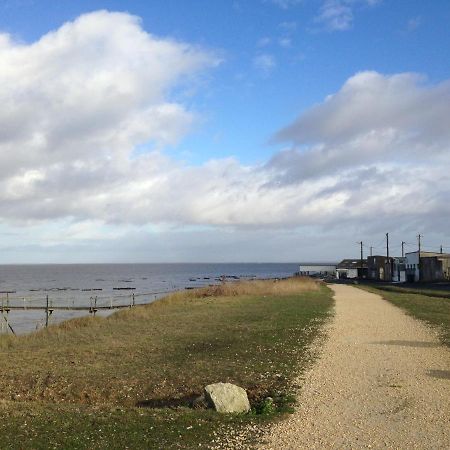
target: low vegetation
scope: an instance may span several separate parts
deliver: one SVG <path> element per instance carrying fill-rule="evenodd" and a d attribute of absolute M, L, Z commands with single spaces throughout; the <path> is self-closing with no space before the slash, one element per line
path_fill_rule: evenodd
<path fill-rule="evenodd" d="M 227 436 L 245 433 L 245 439 L 252 439 L 252 434 L 243 430 L 288 410 L 294 387 L 291 380 L 310 362 L 309 345 L 330 313 L 332 303 L 331 290 L 308 279 L 295 278 L 287 280 L 232 283 L 174 294 L 154 303 L 117 313 L 107 318 L 88 317 L 67 322 L 32 335 L 19 338 L 0 336 L 0 438 L 4 448 L 173 448 L 214 447 L 214 442 Z M 218 381 L 235 383 L 247 389 L 252 406 L 252 414 L 233 416 L 215 414 L 212 410 L 192 409 L 192 400 L 200 394 L 204 386 Z"/>
<path fill-rule="evenodd" d="M 396 285 L 387 285 L 389 284 L 379 285 L 377 283 L 376 288 L 377 289 L 390 292 L 399 293 L 405 293 L 422 295 L 430 297 L 449 298 L 450 300 L 450 290 L 443 290 L 438 287 L 430 285 L 423 286 L 417 287 L 407 287 Z"/>
<path fill-rule="evenodd" d="M 385 287 L 379 288 L 375 286 L 366 286 L 364 288 L 378 294 L 395 305 L 403 309 L 409 314 L 416 318 L 425 322 L 438 330 L 441 340 L 446 346 L 450 346 L 450 300 L 448 292 L 442 292 L 440 297 L 439 291 L 426 289 L 421 291 L 420 287 L 412 289 L 404 289 L 400 287 L 393 287 L 387 290 Z"/>

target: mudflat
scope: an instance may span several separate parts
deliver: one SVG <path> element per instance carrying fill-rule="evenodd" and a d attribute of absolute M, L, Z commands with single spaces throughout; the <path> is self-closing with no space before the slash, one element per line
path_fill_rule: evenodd
<path fill-rule="evenodd" d="M 336 314 L 327 331 L 328 336 L 317 361 L 299 382 L 303 387 L 299 394 L 297 411 L 286 420 L 272 427 L 259 448 L 267 449 L 355 449 L 359 448 L 420 449 L 450 449 L 450 350 L 441 345 L 435 332 L 424 324 L 409 316 L 377 295 L 346 285 L 330 285 L 335 292 Z"/>

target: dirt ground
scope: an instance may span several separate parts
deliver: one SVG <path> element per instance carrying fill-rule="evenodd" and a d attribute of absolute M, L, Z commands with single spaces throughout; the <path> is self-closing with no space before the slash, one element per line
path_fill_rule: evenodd
<path fill-rule="evenodd" d="M 328 336 L 318 360 L 300 382 L 304 386 L 299 394 L 297 411 L 287 419 L 273 426 L 259 447 L 263 449 L 357 449 L 362 448 L 383 449 L 450 449 L 450 350 L 440 345 L 435 332 L 378 296 L 347 285 L 331 285 L 335 293 L 336 307 L 335 318 L 327 330 Z"/>

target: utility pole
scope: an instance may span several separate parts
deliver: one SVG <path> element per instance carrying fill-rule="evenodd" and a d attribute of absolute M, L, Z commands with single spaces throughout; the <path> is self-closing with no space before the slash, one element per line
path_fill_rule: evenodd
<path fill-rule="evenodd" d="M 421 258 L 421 238 L 423 237 L 419 232 L 418 237 L 418 274 L 418 279 L 420 282 L 421 274 L 421 266 L 420 262 Z"/>
<path fill-rule="evenodd" d="M 440 254 L 443 254 L 443 247 L 441 243 L 440 250 Z"/>
<path fill-rule="evenodd" d="M 373 256 L 373 252 L 372 251 L 373 247 L 371 245 L 370 248 L 370 256 Z"/>
<path fill-rule="evenodd" d="M 392 276 L 391 263 L 390 265 L 389 254 L 389 233 L 386 233 L 386 260 L 384 277 L 385 281 L 391 281 Z"/>
<path fill-rule="evenodd" d="M 361 278 L 363 278 L 363 242 L 359 242 L 360 246 L 360 258 L 361 274 Z"/>
<path fill-rule="evenodd" d="M 403 240 L 401 244 L 402 250 L 402 259 L 404 256 L 404 246 L 405 242 Z"/>

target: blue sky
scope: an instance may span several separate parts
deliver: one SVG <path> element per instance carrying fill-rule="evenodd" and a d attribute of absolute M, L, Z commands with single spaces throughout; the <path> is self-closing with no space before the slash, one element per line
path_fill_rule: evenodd
<path fill-rule="evenodd" d="M 193 162 L 201 162 L 213 157 L 237 156 L 245 163 L 258 162 L 268 157 L 276 149 L 268 143 L 272 134 L 307 108 L 335 91 L 352 75 L 361 70 L 374 70 L 384 73 L 411 72 L 425 73 L 432 82 L 448 78 L 450 49 L 449 29 L 450 19 L 450 5 L 446 0 L 420 1 L 385 0 L 371 6 L 363 2 L 356 2 L 352 7 L 354 17 L 347 31 L 330 30 L 326 24 L 316 22 L 322 2 L 315 0 L 304 0 L 283 9 L 275 2 L 260 0 L 234 1 L 230 0 L 98 1 L 44 1 L 23 1 L 6 1 L 0 19 L 0 28 L 21 40 L 31 43 L 50 31 L 84 13 L 101 9 L 128 12 L 141 18 L 144 29 L 157 36 L 174 38 L 212 49 L 223 54 L 224 62 L 205 82 L 204 91 L 187 101 L 203 116 L 203 126 L 170 151 Z M 266 72 L 255 67 L 254 60 L 259 55 L 271 55 L 276 66 Z"/>
<path fill-rule="evenodd" d="M 111 132 L 138 114 L 139 133 L 113 138 L 108 135 L 108 151 L 114 147 L 114 168 L 88 158 L 105 142 L 105 135 L 94 137 L 85 128 L 86 117 L 76 117 L 85 150 L 78 155 L 76 139 L 63 138 L 64 147 L 52 147 L 52 130 L 47 129 L 51 116 L 31 128 L 17 124 L 20 140 L 0 142 L 0 151 L 6 159 L 9 151 L 40 136 L 47 144 L 31 145 L 27 153 L 48 161 L 47 167 L 8 160 L 17 176 L 3 175 L 7 193 L 19 189 L 6 199 L 0 223 L 3 262 L 95 260 L 260 260 L 339 259 L 356 240 L 371 242 L 388 230 L 410 240 L 420 231 L 428 235 L 430 245 L 450 242 L 443 225 L 449 217 L 444 201 L 449 187 L 445 181 L 438 192 L 425 192 L 426 172 L 439 180 L 448 161 L 448 134 L 433 134 L 434 125 L 446 111 L 439 99 L 448 96 L 450 41 L 450 5 L 448 1 L 356 0 L 269 0 L 63 1 L 0 1 L 0 33 L 8 36 L 4 64 L 15 64 L 22 58 L 35 58 L 36 81 L 32 72 L 13 67 L 19 80 L 16 98 L 38 98 L 33 114 L 38 115 L 73 88 L 66 81 L 87 71 L 82 55 L 95 43 L 81 41 L 82 33 L 112 50 L 107 60 L 91 63 L 91 77 L 120 61 L 124 70 L 133 70 L 133 40 L 146 33 L 149 58 L 136 79 L 108 81 L 118 89 L 130 81 L 135 94 L 145 99 L 125 109 L 132 96 L 101 108 L 103 115 L 91 115 L 89 121 L 103 125 L 105 108 L 121 110 L 106 125 Z M 117 200 L 116 186 L 103 182 L 86 191 L 84 177 L 97 164 L 105 170 L 91 176 L 129 180 L 137 170 L 129 160 L 136 160 L 142 170 L 138 183 L 123 182 L 123 199 Z M 375 92 L 363 110 L 388 118 L 381 124 L 360 123 L 361 129 L 349 129 L 347 112 L 357 110 L 370 92 Z M 179 68 L 175 59 L 152 56 L 152 40 L 172 43 L 174 53 L 189 45 L 191 53 Z M 62 179 L 81 165 L 89 168 L 73 182 L 72 197 L 66 196 L 50 177 Z M 373 192 L 379 184 L 391 201 L 383 202 L 381 196 L 362 200 L 354 196 L 370 182 Z M 285 237 L 276 256 L 271 246 L 261 249 L 260 245 L 275 233 Z M 414 126 L 421 134 L 413 159 L 406 152 Z M 120 25 L 126 23 L 130 58 L 120 47 Z M 414 205 L 428 205 L 422 216 L 412 207 L 400 213 L 397 202 Z M 149 116 L 148 108 L 169 110 L 176 118 L 168 120 L 167 115 Z M 392 89 L 393 94 L 379 111 L 376 98 Z M 398 113 L 416 107 L 415 116 L 398 122 Z M 172 237 L 181 253 L 160 245 L 161 241 Z M 126 244 L 132 239 L 143 241 L 141 255 Z M 421 179 L 418 191 L 408 191 L 407 179 Z M 85 251 L 94 238 L 99 248 L 95 257 Z M 149 213 L 122 210 L 130 201 Z M 150 74 L 159 64 L 164 74 L 164 83 Z M 419 104 L 428 104 L 436 116 L 426 118 Z M 92 17 L 66 33 L 62 27 L 79 22 L 80 17 Z M 94 213 L 105 205 L 123 213 L 118 217 L 109 211 Z M 305 248 L 315 242 L 303 255 L 292 249 L 292 242 Z M 65 92 L 49 94 L 46 86 L 60 85 Z M 90 32 L 96 20 L 104 22 L 104 31 Z M 204 193 L 215 193 L 204 199 L 210 210 L 196 204 Z M 190 191 L 192 177 L 208 180 Z M 90 207 L 81 208 L 76 199 L 84 194 Z M 88 95 L 77 110 L 93 108 Z M 47 45 L 41 41 L 52 32 L 59 37 Z M 173 199 L 181 189 L 186 193 L 180 205 Z M 340 246 L 334 244 L 345 230 L 350 231 Z M 390 186 L 392 177 L 402 178 L 402 185 Z M 227 244 L 217 245 L 216 233 L 220 233 Z M 127 149 L 127 159 L 123 163 L 121 145 Z M 236 250 L 224 256 L 223 245 Z M 428 160 L 419 156 L 433 147 Z M 98 192 L 103 193 L 104 205 L 99 207 Z M 64 47 L 65 66 L 57 49 Z M 334 243 L 316 249 L 324 239 Z M 17 59 L 13 56 L 18 48 L 24 54 Z M 437 224 L 426 217 L 441 216 Z M 111 257 L 111 247 L 122 249 Z M 11 115 L 7 107 L 3 106 L 5 118 Z M 279 199 L 290 199 L 282 208 Z M 179 75 L 171 81 L 171 70 Z M 353 204 L 362 212 L 355 215 Z M 71 72 L 63 75 L 68 63 Z M 69 121 L 74 111 L 67 109 Z M 324 100 L 333 94 L 334 102 Z"/>

